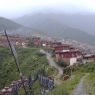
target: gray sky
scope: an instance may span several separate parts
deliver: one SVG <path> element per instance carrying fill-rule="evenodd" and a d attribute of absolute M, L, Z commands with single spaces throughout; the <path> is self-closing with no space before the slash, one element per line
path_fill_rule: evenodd
<path fill-rule="evenodd" d="M 30 13 L 36 12 L 41 10 L 44 9 L 48 9 L 48 8 L 52 10 L 54 10 L 68 12 L 72 13 L 73 11 L 73 13 L 78 12 L 90 12 L 95 13 L 95 0 L 0 0 L 0 16 L 2 16 L 10 18 L 18 17 L 25 14 Z"/>

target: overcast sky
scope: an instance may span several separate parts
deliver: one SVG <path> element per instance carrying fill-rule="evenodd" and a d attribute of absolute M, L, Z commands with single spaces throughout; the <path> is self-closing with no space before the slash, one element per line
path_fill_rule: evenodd
<path fill-rule="evenodd" d="M 28 13 L 28 14 L 31 13 L 46 9 L 53 10 L 68 12 L 72 13 L 81 12 L 88 12 L 95 13 L 95 0 L 0 0 L 0 16 L 3 16 L 8 18 L 12 18 L 21 16 Z"/>

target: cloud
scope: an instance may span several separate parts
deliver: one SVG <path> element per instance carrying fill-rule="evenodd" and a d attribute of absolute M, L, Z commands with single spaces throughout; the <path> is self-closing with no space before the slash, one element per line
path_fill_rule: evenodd
<path fill-rule="evenodd" d="M 24 9 L 29 7 L 34 8 L 38 8 L 43 7 L 47 6 L 45 7 L 49 6 L 47 7 L 56 6 L 65 6 L 74 5 L 81 6 L 89 8 L 93 8 L 92 9 L 94 8 L 95 10 L 95 1 L 93 0 L 0 0 L 0 9 L 8 9 L 13 10 L 11 9 L 19 10 L 19 7 L 21 9 L 25 8 Z"/>
<path fill-rule="evenodd" d="M 15 15 L 19 14 L 23 14 L 27 12 L 31 12 L 36 11 L 42 9 L 49 8 L 53 8 L 58 10 L 69 11 L 82 11 L 95 12 L 95 0 L 0 0 L 0 14 L 3 15 L 8 15 L 6 16 L 10 15 L 8 16 L 12 15 L 12 13 Z"/>

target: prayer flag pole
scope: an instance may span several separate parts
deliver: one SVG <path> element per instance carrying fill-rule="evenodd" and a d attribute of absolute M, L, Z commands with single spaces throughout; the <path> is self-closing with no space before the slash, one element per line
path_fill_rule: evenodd
<path fill-rule="evenodd" d="M 25 86 L 22 72 L 21 72 L 18 60 L 17 54 L 14 46 L 10 41 L 8 36 L 6 30 L 4 32 L 8 42 L 10 49 L 14 59 L 17 69 L 19 73 L 22 84 L 25 92 L 25 95 L 27 95 L 27 91 Z"/>

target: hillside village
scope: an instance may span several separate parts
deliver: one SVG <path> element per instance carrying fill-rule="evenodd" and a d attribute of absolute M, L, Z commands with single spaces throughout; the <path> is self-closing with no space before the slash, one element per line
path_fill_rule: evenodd
<path fill-rule="evenodd" d="M 1 0 L 0 5 L 0 95 L 95 95 L 95 0 Z"/>
<path fill-rule="evenodd" d="M 38 47 L 44 47 L 48 49 L 48 50 L 52 50 L 55 57 L 56 61 L 57 62 L 61 60 L 62 60 L 69 65 L 74 65 L 76 63 L 84 64 L 88 62 L 94 62 L 95 60 L 95 53 L 93 52 L 92 54 L 92 52 L 89 48 L 87 52 L 85 47 L 85 50 L 84 48 L 80 48 L 79 46 L 79 48 L 74 46 L 70 44 L 62 43 L 63 42 L 53 41 L 43 40 L 39 37 L 35 37 L 33 38 L 32 39 L 32 44 Z"/>
<path fill-rule="evenodd" d="M 39 37 L 32 37 L 32 39 L 30 39 L 31 42 L 30 43 L 37 47 L 43 47 L 49 50 L 53 51 L 53 54 L 55 57 L 56 62 L 60 61 L 61 60 L 62 60 L 66 63 L 70 65 L 74 65 L 74 63 L 79 63 L 83 64 L 87 62 L 94 62 L 95 60 L 95 52 L 93 52 L 94 50 L 93 48 L 93 51 L 88 47 L 86 45 L 84 46 L 81 44 L 78 48 L 78 46 L 74 44 L 76 43 L 70 43 L 68 40 L 69 43 L 66 42 L 68 41 L 63 42 L 61 42 L 54 40 L 44 40 Z M 20 37 L 9 36 L 9 40 L 10 38 L 11 43 L 18 47 L 26 48 L 28 45 L 29 41 L 29 39 L 28 38 Z M 1 35 L 0 38 L 0 46 L 8 47 L 8 43 L 6 37 L 3 35 Z"/>
<path fill-rule="evenodd" d="M 9 36 L 9 38 L 12 44 L 13 44 L 17 47 L 24 48 L 31 48 L 32 46 L 38 48 L 44 49 L 47 52 L 51 54 L 53 59 L 55 60 L 56 64 L 61 65 L 59 66 L 64 66 L 64 65 L 68 66 L 72 66 L 76 64 L 80 64 L 91 63 L 95 62 L 95 55 L 94 51 L 92 54 L 92 52 L 89 48 L 87 52 L 85 47 L 85 49 L 74 45 L 70 43 L 71 44 L 64 42 L 62 42 L 54 40 L 48 40 L 42 39 L 39 37 L 33 37 L 29 39 L 30 38 L 19 37 Z M 12 91 L 11 87 L 15 86 L 15 83 L 19 84 L 21 87 L 21 82 L 19 79 L 18 81 L 10 85 L 10 87 L 6 87 L 2 90 L 0 91 L 0 95 L 11 95 L 11 91 Z M 6 37 L 3 35 L 1 35 L 0 38 L 0 47 L 8 47 L 8 43 Z M 61 63 L 61 64 L 58 63 L 62 62 Z M 25 79 L 26 81 L 28 80 L 26 79 Z"/>
<path fill-rule="evenodd" d="M 20 47 L 24 47 L 23 48 L 27 46 L 28 40 L 26 38 L 22 37 L 9 36 L 9 38 L 11 42 L 12 43 L 16 46 Z M 0 46 L 6 47 L 7 46 L 8 48 L 8 43 L 6 37 L 4 35 L 0 35 Z"/>

